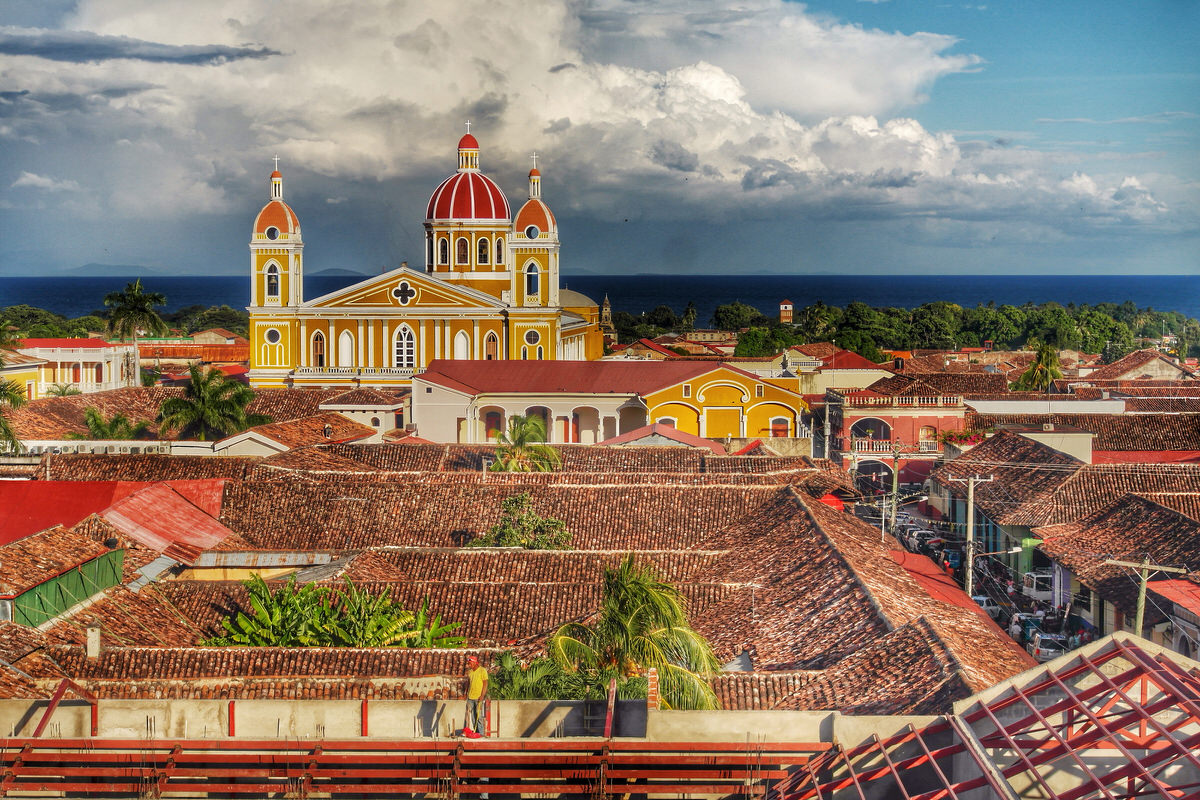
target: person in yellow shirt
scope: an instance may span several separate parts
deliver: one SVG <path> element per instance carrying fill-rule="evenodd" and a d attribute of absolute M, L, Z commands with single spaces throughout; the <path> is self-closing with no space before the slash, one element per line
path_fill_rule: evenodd
<path fill-rule="evenodd" d="M 484 710 L 487 701 L 488 679 L 488 671 L 481 666 L 477 657 L 472 655 L 467 658 L 467 676 L 469 681 L 466 704 L 466 718 L 463 730 L 463 735 L 469 738 L 479 738 L 485 735 L 485 717 Z"/>

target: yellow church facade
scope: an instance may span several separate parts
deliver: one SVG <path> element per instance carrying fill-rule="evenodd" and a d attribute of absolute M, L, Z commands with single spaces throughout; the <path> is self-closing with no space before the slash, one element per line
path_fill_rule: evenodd
<path fill-rule="evenodd" d="M 298 216 L 283 199 L 283 178 L 277 169 L 271 176 L 271 198 L 256 218 L 251 240 L 250 381 L 255 387 L 405 387 L 434 360 L 595 360 L 604 354 L 599 307 L 589 297 L 559 288 L 559 244 L 556 218 L 541 198 L 541 177 L 536 167 L 529 174 L 528 198 L 515 217 L 501 188 L 479 170 L 479 145 L 470 133 L 460 139 L 458 170 L 438 186 L 430 197 L 425 218 L 425 269 L 404 266 L 309 301 L 303 295 L 303 240 Z"/>

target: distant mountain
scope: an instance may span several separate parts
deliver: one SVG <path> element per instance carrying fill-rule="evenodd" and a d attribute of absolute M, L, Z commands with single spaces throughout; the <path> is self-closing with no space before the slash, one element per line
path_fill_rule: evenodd
<path fill-rule="evenodd" d="M 70 275 L 88 275 L 100 277 L 135 277 L 143 274 L 162 275 L 171 274 L 167 270 L 140 265 L 118 265 L 94 263 L 90 263 L 74 268 L 65 269 L 61 272 Z"/>
<path fill-rule="evenodd" d="M 353 270 L 342 268 L 329 268 L 320 271 L 307 273 L 310 277 L 321 276 L 351 276 L 366 277 L 368 274 Z"/>

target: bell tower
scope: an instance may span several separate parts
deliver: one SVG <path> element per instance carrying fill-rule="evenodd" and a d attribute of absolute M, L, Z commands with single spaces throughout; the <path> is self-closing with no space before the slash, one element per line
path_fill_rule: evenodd
<path fill-rule="evenodd" d="M 302 259 L 303 243 L 299 221 L 293 210 L 284 202 L 283 181 L 276 156 L 276 169 L 271 173 L 269 201 L 258 214 L 254 224 L 250 243 L 251 261 L 251 307 L 275 307 L 298 306 L 303 302 L 303 266 Z"/>

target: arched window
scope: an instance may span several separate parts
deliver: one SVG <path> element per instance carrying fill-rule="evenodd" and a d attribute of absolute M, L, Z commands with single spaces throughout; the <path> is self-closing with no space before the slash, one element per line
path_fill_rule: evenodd
<path fill-rule="evenodd" d="M 396 368 L 414 368 L 416 360 L 415 347 L 415 337 L 413 331 L 406 325 L 401 325 L 395 336 L 394 351 Z"/>
<path fill-rule="evenodd" d="M 103 363 L 97 363 L 95 366 L 95 383 L 103 383 Z"/>
<path fill-rule="evenodd" d="M 537 348 L 537 355 L 536 353 L 537 360 L 544 360 L 544 351 L 543 347 L 539 345 Z"/>
<path fill-rule="evenodd" d="M 789 421 L 783 417 L 779 417 L 770 419 L 770 436 L 773 438 L 784 438 L 788 437 L 789 431 Z"/>
<path fill-rule="evenodd" d="M 453 352 L 453 358 L 457 360 L 466 360 L 470 359 L 470 341 L 468 336 L 464 331 L 460 331 L 454 335 Z"/>
<path fill-rule="evenodd" d="M 469 241 L 464 237 L 459 237 L 456 243 L 456 264 L 464 265 L 469 263 Z"/>
<path fill-rule="evenodd" d="M 314 334 L 312 341 L 312 346 L 313 366 L 320 368 L 326 367 L 326 344 L 324 335 L 319 331 Z"/>
<path fill-rule="evenodd" d="M 439 248 L 438 263 L 442 265 L 448 264 L 449 258 L 449 246 L 448 239 L 443 237 L 439 239 L 438 250 Z"/>
<path fill-rule="evenodd" d="M 528 360 L 528 347 L 522 346 L 521 351 L 521 360 Z"/>
<path fill-rule="evenodd" d="M 279 280 L 279 269 L 277 265 L 273 263 L 268 266 L 266 273 L 266 294 L 268 298 L 278 298 L 280 293 Z"/>
<path fill-rule="evenodd" d="M 538 297 L 540 289 L 539 270 L 537 264 L 531 263 L 525 268 L 526 284 L 526 297 Z"/>
<path fill-rule="evenodd" d="M 426 260 L 427 266 L 432 266 L 434 262 L 434 244 L 432 236 L 427 236 L 427 256 Z"/>
<path fill-rule="evenodd" d="M 485 238 L 481 238 L 478 242 L 478 254 L 477 263 L 485 265 L 489 263 L 489 239 Z"/>
<path fill-rule="evenodd" d="M 342 367 L 349 367 L 354 366 L 356 360 L 354 354 L 355 344 L 353 334 L 348 331 L 342 331 L 338 338 L 338 354 L 337 366 Z"/>
<path fill-rule="evenodd" d="M 487 411 L 484 417 L 485 434 L 488 441 L 494 440 L 497 435 L 503 431 L 504 422 L 502 412 L 498 410 Z"/>
<path fill-rule="evenodd" d="M 504 242 L 503 238 L 498 237 L 495 242 L 495 263 L 499 265 L 504 263 Z"/>
<path fill-rule="evenodd" d="M 498 338 L 494 332 L 490 332 L 485 339 L 485 360 L 496 360 L 498 357 Z"/>

